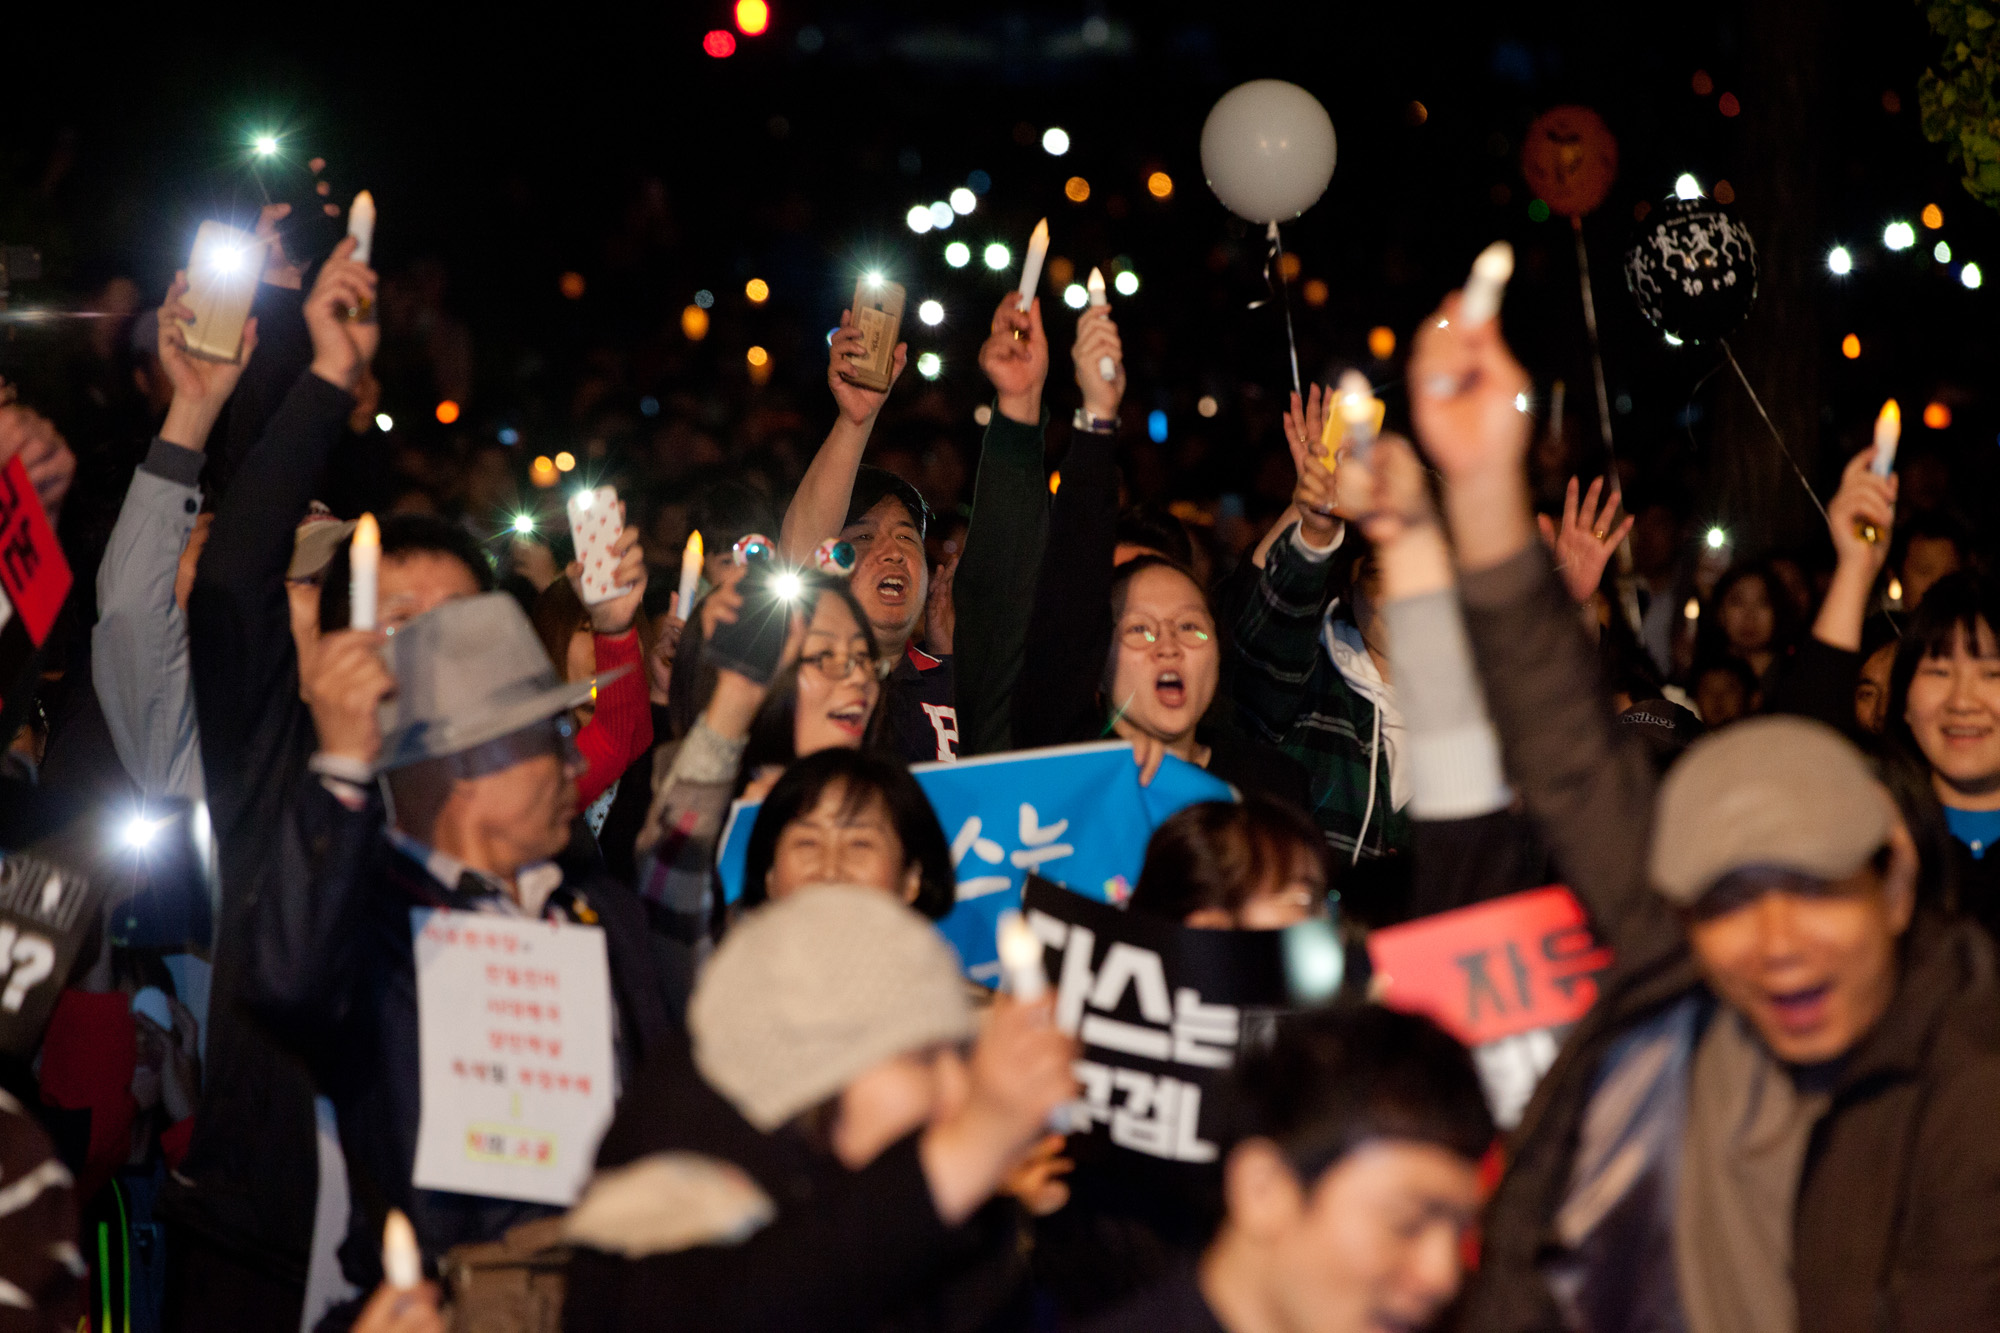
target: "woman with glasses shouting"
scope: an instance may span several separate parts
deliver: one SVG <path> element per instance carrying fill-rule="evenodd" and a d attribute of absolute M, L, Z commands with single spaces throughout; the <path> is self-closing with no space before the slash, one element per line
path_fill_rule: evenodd
<path fill-rule="evenodd" d="M 735 565 L 699 606 L 680 637 L 668 709 L 680 738 L 673 748 L 662 746 L 655 766 L 652 803 L 636 845 L 640 893 L 653 905 L 653 923 L 676 947 L 669 950 L 686 971 L 673 979 L 683 997 L 714 933 L 713 861 L 730 805 L 736 798 L 761 801 L 792 761 L 830 749 L 882 748 L 882 680 L 886 669 L 867 619 L 843 578 L 800 572 L 795 580 L 745 579 L 751 567 Z M 776 660 L 746 671 L 718 664 L 707 649 L 719 626 L 734 623 L 744 614 L 789 614 L 791 627 Z M 745 605 L 777 597 L 778 606 Z"/>

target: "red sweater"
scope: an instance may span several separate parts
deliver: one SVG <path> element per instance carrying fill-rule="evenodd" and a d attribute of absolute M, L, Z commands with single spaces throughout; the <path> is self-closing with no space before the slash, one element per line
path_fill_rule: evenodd
<path fill-rule="evenodd" d="M 588 765 L 578 781 L 580 812 L 612 786 L 630 765 L 651 748 L 654 738 L 648 683 L 642 664 L 640 638 L 635 630 L 618 636 L 594 636 L 596 672 L 600 680 L 592 720 L 580 730 L 576 742 Z M 620 668 L 628 668 L 617 679 L 606 682 L 602 679 Z"/>

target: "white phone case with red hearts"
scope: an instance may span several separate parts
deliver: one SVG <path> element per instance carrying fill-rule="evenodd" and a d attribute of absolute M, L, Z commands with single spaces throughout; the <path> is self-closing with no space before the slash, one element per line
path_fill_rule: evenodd
<path fill-rule="evenodd" d="M 587 605 L 594 605 L 631 591 L 631 585 L 614 585 L 618 561 L 615 544 L 624 526 L 624 510 L 614 487 L 606 485 L 574 494 L 568 503 L 567 510 L 576 557 L 582 564 L 582 598 Z"/>

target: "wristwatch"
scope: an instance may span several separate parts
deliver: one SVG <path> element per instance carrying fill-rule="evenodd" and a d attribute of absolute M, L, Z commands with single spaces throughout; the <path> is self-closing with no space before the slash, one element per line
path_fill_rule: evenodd
<path fill-rule="evenodd" d="M 1111 436 L 1116 434 L 1120 420 L 1116 417 L 1099 417 L 1092 413 L 1085 407 L 1078 407 L 1071 422 L 1074 430 L 1101 436 Z"/>

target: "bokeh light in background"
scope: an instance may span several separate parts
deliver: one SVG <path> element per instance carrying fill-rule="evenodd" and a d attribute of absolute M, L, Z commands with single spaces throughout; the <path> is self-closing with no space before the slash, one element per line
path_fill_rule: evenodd
<path fill-rule="evenodd" d="M 1968 289 L 1977 289 L 1983 284 L 1983 273 L 1978 263 L 1966 263 L 1960 271 L 1960 278 L 1962 285 Z"/>
<path fill-rule="evenodd" d="M 972 189 L 962 186 L 956 188 L 950 193 L 948 201 L 955 212 L 960 215 L 970 215 L 977 207 L 977 199 Z"/>
<path fill-rule="evenodd" d="M 1944 215 L 1939 205 L 1932 203 L 1926 205 L 1920 214 L 1920 220 L 1927 229 L 1936 230 L 1941 228 L 1944 224 Z"/>
<path fill-rule="evenodd" d="M 1114 287 L 1119 295 L 1129 297 L 1137 294 L 1140 286 L 1140 280 L 1135 271 L 1125 270 L 1118 273 L 1113 280 Z"/>
<path fill-rule="evenodd" d="M 765 0 L 737 0 L 734 11 L 736 25 L 743 34 L 753 37 L 761 35 L 768 29 L 770 17 L 769 7 Z"/>
<path fill-rule="evenodd" d="M 1204 418 L 1212 418 L 1217 415 L 1219 408 L 1218 400 L 1212 395 L 1204 394 L 1198 400 L 1196 406 L 1198 414 Z"/>
<path fill-rule="evenodd" d="M 1063 299 L 1066 305 L 1073 309 L 1083 309 L 1088 303 L 1088 293 L 1085 287 L 1079 284 L 1071 283 L 1064 288 Z"/>
<path fill-rule="evenodd" d="M 1849 333 L 1843 339 L 1841 343 L 1841 350 L 1844 357 L 1851 360 L 1859 358 L 1862 350 L 1861 342 L 1857 334 Z"/>
<path fill-rule="evenodd" d="M 1846 276 L 1852 271 L 1853 263 L 1851 254 L 1846 247 L 1837 245 L 1829 250 L 1827 257 L 1827 266 L 1830 272 L 1837 276 Z"/>
<path fill-rule="evenodd" d="M 923 234 L 931 230 L 933 226 L 932 214 L 929 206 L 920 204 L 911 207 L 906 216 L 906 224 L 910 230 L 918 234 Z"/>
<path fill-rule="evenodd" d="M 752 278 L 747 283 L 745 289 L 746 298 L 753 304 L 763 304 L 768 298 L 771 292 L 768 285 L 762 278 Z"/>
<path fill-rule="evenodd" d="M 461 413 L 460 404 L 450 399 L 444 399 L 437 404 L 435 410 L 435 418 L 439 423 L 447 425 L 454 424 L 459 418 Z"/>
<path fill-rule="evenodd" d="M 936 380 L 942 372 L 942 360 L 938 353 L 930 350 L 918 355 L 916 365 L 920 375 L 927 380 Z"/>
<path fill-rule="evenodd" d="M 929 299 L 922 302 L 918 309 L 918 317 L 926 326 L 935 326 L 941 323 L 945 317 L 945 310 L 941 303 L 933 299 Z"/>
<path fill-rule="evenodd" d="M 1378 361 L 1385 361 L 1392 357 L 1396 349 L 1397 339 L 1393 329 L 1387 326 L 1377 326 L 1370 330 L 1367 340 L 1371 355 Z"/>
<path fill-rule="evenodd" d="M 955 220 L 957 214 L 948 201 L 935 201 L 929 207 L 929 213 L 933 227 L 940 229 L 949 228 Z"/>
<path fill-rule="evenodd" d="M 1147 180 L 1147 190 L 1154 198 L 1164 200 L 1171 197 L 1174 187 L 1171 177 L 1163 171 L 1157 171 L 1150 174 Z"/>
<path fill-rule="evenodd" d="M 1915 243 L 1915 230 L 1907 221 L 1896 221 L 1887 226 L 1883 234 L 1883 245 L 1891 251 L 1901 251 L 1911 248 Z"/>
<path fill-rule="evenodd" d="M 1286 252 L 1280 257 L 1278 268 L 1279 273 L 1282 279 L 1288 282 L 1297 279 L 1302 269 L 1302 262 L 1297 254 L 1290 252 Z"/>
<path fill-rule="evenodd" d="M 1329 298 L 1329 288 L 1323 280 L 1316 278 L 1308 280 L 1303 286 L 1302 291 L 1303 298 L 1308 307 L 1319 308 L 1325 306 Z"/>
<path fill-rule="evenodd" d="M 1062 156 L 1070 149 L 1070 137 L 1066 131 L 1058 127 L 1051 127 L 1041 136 L 1041 145 L 1045 152 L 1053 156 Z"/>
<path fill-rule="evenodd" d="M 952 268 L 963 268 L 969 263 L 971 256 L 971 251 L 969 246 L 963 242 L 955 241 L 946 246 L 944 252 L 945 262 Z"/>
<path fill-rule="evenodd" d="M 735 36 L 726 30 L 716 29 L 708 32 L 704 37 L 702 43 L 703 50 L 710 56 L 717 59 L 728 58 L 734 54 L 737 45 Z"/>
<path fill-rule="evenodd" d="M 559 290 L 566 299 L 573 300 L 581 299 L 586 290 L 586 283 L 582 274 L 573 271 L 563 273 L 559 281 Z"/>
<path fill-rule="evenodd" d="M 769 352 L 763 347 L 756 344 L 746 350 L 746 360 L 751 367 L 759 367 L 767 365 L 770 360 Z"/>
<path fill-rule="evenodd" d="M 997 271 L 1007 269 L 1011 264 L 1011 253 L 1007 245 L 994 241 L 986 246 L 983 253 L 984 262 L 989 269 Z"/>
<path fill-rule="evenodd" d="M 1074 203 L 1081 203 L 1087 201 L 1090 196 L 1091 190 L 1088 181 L 1079 176 L 1073 176 L 1066 181 L 1064 188 L 1065 196 Z"/>
<path fill-rule="evenodd" d="M 1049 281 L 1059 287 L 1067 284 L 1072 281 L 1075 275 L 1075 265 L 1065 256 L 1058 255 L 1050 258 L 1047 262 L 1045 271 Z"/>
<path fill-rule="evenodd" d="M 1943 402 L 1934 400 L 1927 404 L 1922 415 L 1923 425 L 1934 430 L 1943 430 L 1951 426 L 1952 416 L 1950 407 Z"/>
<path fill-rule="evenodd" d="M 530 467 L 530 480 L 536 487 L 545 489 L 555 486 L 559 479 L 559 474 L 552 459 L 546 456 L 537 456 Z"/>
<path fill-rule="evenodd" d="M 1947 241 L 1939 240 L 1933 248 L 1933 257 L 1935 261 L 1941 264 L 1949 262 L 1953 253 Z"/>
<path fill-rule="evenodd" d="M 680 326 L 684 335 L 689 341 L 700 342 L 707 336 L 710 324 L 710 318 L 706 311 L 696 304 L 688 304 L 681 313 Z"/>
<path fill-rule="evenodd" d="M 576 466 L 576 459 L 572 452 L 566 451 L 560 451 L 553 458 L 555 468 L 560 472 L 571 472 Z"/>
<path fill-rule="evenodd" d="M 377 413 L 374 418 L 375 425 L 381 432 L 388 433 L 394 429 L 394 420 L 388 413 Z"/>

